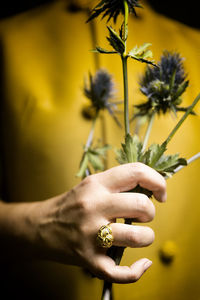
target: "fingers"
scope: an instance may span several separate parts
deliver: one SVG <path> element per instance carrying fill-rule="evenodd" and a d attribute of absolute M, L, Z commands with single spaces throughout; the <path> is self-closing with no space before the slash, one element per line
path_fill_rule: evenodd
<path fill-rule="evenodd" d="M 137 261 L 129 267 L 127 266 L 117 266 L 111 258 L 103 255 L 96 258 L 96 265 L 98 269 L 98 273 L 97 276 L 106 280 L 107 281 L 115 283 L 131 283 L 137 281 L 150 266 L 151 266 L 152 262 L 149 260 L 145 258 L 141 259 Z"/>
<path fill-rule="evenodd" d="M 155 215 L 155 208 L 153 203 L 152 202 L 146 195 L 138 193 L 111 193 L 113 194 L 108 194 L 107 197 L 106 201 L 105 201 L 101 203 L 104 216 L 108 218 L 108 219 L 117 218 L 133 218 L 138 221 L 143 222 L 147 222 L 152 221 Z"/>
<path fill-rule="evenodd" d="M 112 168 L 104 172 L 95 175 L 97 180 L 105 187 L 111 192 L 115 193 L 119 192 L 128 191 L 132 189 L 138 185 L 151 191 L 152 191 L 156 199 L 162 202 L 166 201 L 166 183 L 163 177 L 157 172 L 153 169 L 144 164 L 140 163 L 129 163 Z"/>
<path fill-rule="evenodd" d="M 147 246 L 153 243 L 155 235 L 154 236 L 154 232 L 150 227 L 144 226 L 136 226 L 119 223 L 112 223 L 111 226 L 114 239 L 113 245 L 117 246 L 128 247 L 134 247 L 134 248 Z"/>

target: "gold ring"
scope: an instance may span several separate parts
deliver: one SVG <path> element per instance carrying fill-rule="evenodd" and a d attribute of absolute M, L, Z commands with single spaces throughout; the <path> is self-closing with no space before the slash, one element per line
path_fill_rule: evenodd
<path fill-rule="evenodd" d="M 105 225 L 101 226 L 101 227 L 98 232 L 97 237 L 97 242 L 98 246 L 105 248 L 110 248 L 112 246 L 114 239 L 113 235 L 112 234 L 112 229 L 110 225 L 109 227 L 110 222 L 108 225 Z"/>

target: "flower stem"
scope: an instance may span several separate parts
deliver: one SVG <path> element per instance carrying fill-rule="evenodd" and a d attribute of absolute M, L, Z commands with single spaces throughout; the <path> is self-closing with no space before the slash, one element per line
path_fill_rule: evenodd
<path fill-rule="evenodd" d="M 200 95 L 199 93 L 191 105 L 182 117 L 174 128 L 171 132 L 168 137 L 163 144 L 166 143 L 166 145 L 169 143 L 176 132 L 188 116 L 192 111 L 193 109 L 200 99 Z"/>
<path fill-rule="evenodd" d="M 127 0 L 124 0 L 124 37 L 125 49 L 125 53 L 124 53 L 126 56 L 126 42 L 128 35 L 128 20 L 129 10 Z"/>
<path fill-rule="evenodd" d="M 95 127 L 96 121 L 98 116 L 98 112 L 97 111 L 95 118 L 93 120 L 91 129 L 85 146 L 84 153 L 83 153 L 80 165 L 80 169 L 77 175 L 78 176 L 79 176 L 83 179 L 88 176 L 90 175 L 89 169 L 87 168 L 86 168 L 85 172 L 83 172 L 84 166 L 85 165 L 87 166 L 88 162 L 88 160 L 86 154 L 88 149 L 91 145 L 93 140 L 93 138 Z"/>
<path fill-rule="evenodd" d="M 145 135 L 143 143 L 142 152 L 145 150 L 147 145 L 150 134 L 152 127 L 155 117 L 155 113 L 151 114 L 151 115 L 149 119 L 149 121 Z"/>
<path fill-rule="evenodd" d="M 124 119 L 125 131 L 125 135 L 129 134 L 130 133 L 129 122 L 129 116 L 128 97 L 128 84 L 127 65 L 126 46 L 126 42 L 128 35 L 128 15 L 129 13 L 128 4 L 126 0 L 124 0 L 124 36 L 125 50 L 123 54 L 121 55 L 123 72 L 123 77 L 124 95 Z"/>
<path fill-rule="evenodd" d="M 129 115 L 128 98 L 128 86 L 127 69 L 127 57 L 121 56 L 122 60 L 123 71 L 123 75 L 124 93 L 124 119 L 125 131 L 125 135 L 129 134 L 130 133 L 129 122 Z"/>
<path fill-rule="evenodd" d="M 94 132 L 96 121 L 98 116 L 98 112 L 92 122 L 92 126 L 87 140 L 85 147 L 85 153 L 91 145 L 92 143 Z"/>

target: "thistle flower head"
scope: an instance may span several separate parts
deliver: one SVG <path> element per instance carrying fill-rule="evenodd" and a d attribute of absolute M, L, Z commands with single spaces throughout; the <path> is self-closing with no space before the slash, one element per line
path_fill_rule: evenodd
<path fill-rule="evenodd" d="M 93 9 L 89 18 L 87 21 L 88 22 L 102 14 L 102 20 L 104 17 L 108 17 L 107 22 L 111 19 L 113 18 L 114 22 L 116 22 L 117 18 L 118 17 L 120 13 L 124 14 L 124 0 L 103 0 L 99 2 L 97 6 Z M 135 7 L 141 7 L 139 0 L 126 0 L 127 4 L 128 4 L 129 12 L 132 13 L 136 14 L 135 9 Z"/>
<path fill-rule="evenodd" d="M 140 91 L 148 98 L 147 102 L 140 104 L 136 106 L 138 110 L 136 116 L 146 115 L 150 115 L 155 112 L 159 114 L 160 112 L 165 113 L 171 111 L 175 113 L 178 111 L 185 111 L 188 109 L 179 106 L 182 101 L 181 97 L 187 87 L 189 82 L 186 78 L 186 76 L 183 65 L 183 59 L 179 53 L 172 53 L 165 51 L 162 56 L 157 68 L 147 66 L 144 74 L 140 81 Z"/>
<path fill-rule="evenodd" d="M 101 111 L 99 110 L 107 109 L 112 116 L 113 116 L 115 120 L 119 125 L 119 123 L 114 114 L 114 109 L 116 109 L 116 104 L 113 100 L 114 96 L 114 83 L 111 76 L 106 70 L 100 69 L 100 71 L 99 69 L 93 77 L 90 73 L 89 78 L 89 87 L 85 82 L 84 89 L 84 93 L 87 98 L 91 101 L 91 107 L 97 111 L 95 112 Z"/>

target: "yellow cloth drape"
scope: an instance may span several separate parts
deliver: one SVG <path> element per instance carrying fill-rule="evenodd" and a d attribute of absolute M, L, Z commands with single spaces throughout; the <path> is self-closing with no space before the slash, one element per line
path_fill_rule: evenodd
<path fill-rule="evenodd" d="M 68 190 L 80 181 L 75 176 L 78 169 L 82 151 L 92 123 L 81 117 L 81 110 L 85 101 L 82 91 L 84 76 L 88 76 L 88 71 L 95 72 L 94 56 L 89 50 L 93 48 L 90 25 L 85 23 L 87 16 L 85 12 L 68 12 L 64 1 L 56 1 L 0 22 L 0 33 L 2 53 L 2 97 L 1 106 L 3 122 L 3 154 L 3 187 L 9 201 L 35 201 L 48 198 Z M 151 225 L 157 235 L 153 245 L 144 249 L 127 249 L 122 263 L 129 264 L 140 257 L 147 257 L 153 260 L 153 265 L 140 281 L 131 285 L 115 285 L 114 289 L 115 299 L 138 300 L 170 300 L 200 299 L 200 261 L 199 257 L 200 249 L 199 233 L 200 191 L 199 176 L 200 162 L 197 161 L 168 180 L 168 202 L 163 205 L 156 203 L 157 215 Z M 138 12 L 139 18 L 130 17 L 128 48 L 151 41 L 155 59 L 158 60 L 164 49 L 180 52 L 185 59 L 184 64 L 190 80 L 190 84 L 184 98 L 183 106 L 188 106 L 200 90 L 199 80 L 200 60 L 200 32 L 168 19 L 156 13 L 146 4 L 143 9 Z M 97 279 L 92 279 L 79 268 L 48 263 L 39 263 L 18 268 L 13 271 L 21 296 L 26 286 L 34 289 L 38 299 L 99 299 L 103 283 Z M 184 157 L 188 158 L 200 150 L 199 142 L 200 122 L 199 116 L 190 116 L 170 144 L 168 152 L 172 154 L 178 152 Z M 119 100 L 123 98 L 121 63 L 117 56 L 100 55 L 100 64 L 114 75 Z M 141 64 L 130 60 L 128 68 L 130 101 L 137 103 L 144 99 L 138 90 L 139 75 L 145 67 Z M 156 119 L 150 142 L 162 142 L 166 137 L 177 121 L 170 116 Z M 105 112 L 106 139 L 114 146 L 119 146 L 124 134 Z M 178 248 L 173 263 L 167 266 L 160 261 L 158 252 L 166 240 L 172 240 Z M 105 22 L 96 21 L 99 46 L 107 46 Z M 95 134 L 100 138 L 102 133 L 102 125 L 99 121 Z M 109 166 L 115 165 L 114 154 L 109 154 Z M 199 104 L 195 111 L 200 112 Z M 21 279 L 21 286 L 17 279 Z"/>

